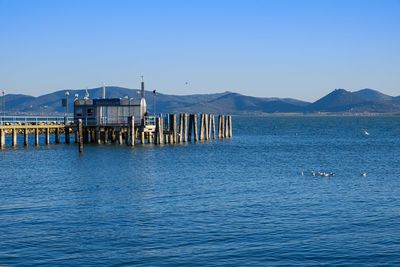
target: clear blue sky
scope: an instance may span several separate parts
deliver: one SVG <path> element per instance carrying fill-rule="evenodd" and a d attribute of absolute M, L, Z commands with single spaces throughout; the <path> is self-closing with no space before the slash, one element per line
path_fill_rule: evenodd
<path fill-rule="evenodd" d="M 103 83 L 137 89 L 140 80 L 139 76 L 144 74 L 148 89 L 156 89 L 161 92 L 175 94 L 205 93 L 231 91 L 257 96 L 291 97 L 306 100 L 315 100 L 335 88 L 354 90 L 368 87 L 378 89 L 387 94 L 400 95 L 400 0 L 361 0 L 291 1 L 287 0 L 267 1 L 248 0 L 150 1 L 48 0 L 23 1 L 15 0 L 0 0 L 0 88 L 6 89 L 8 93 L 21 93 L 38 95 L 66 88 L 98 87 Z"/>

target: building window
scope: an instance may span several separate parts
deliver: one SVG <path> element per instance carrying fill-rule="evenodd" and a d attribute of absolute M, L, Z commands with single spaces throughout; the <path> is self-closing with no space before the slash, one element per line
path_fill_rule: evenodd
<path fill-rule="evenodd" d="M 76 108 L 76 116 L 78 117 L 82 117 L 82 108 Z"/>
<path fill-rule="evenodd" d="M 87 111 L 87 116 L 93 116 L 93 108 L 88 108 Z"/>

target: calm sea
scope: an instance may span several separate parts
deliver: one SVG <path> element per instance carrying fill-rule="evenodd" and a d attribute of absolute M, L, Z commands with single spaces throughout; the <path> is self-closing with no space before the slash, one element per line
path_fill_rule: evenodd
<path fill-rule="evenodd" d="M 360 265 L 400 265 L 400 117 L 234 117 L 234 139 L 207 143 L 169 146 L 137 146 L 132 149 L 125 146 L 111 145 L 102 146 L 86 145 L 83 155 L 79 155 L 76 145 L 55 145 L 12 149 L 7 148 L 0 152 L 0 265 L 23 266 L 247 266 Z M 333 177 L 312 176 L 310 171 L 335 172 Z"/>

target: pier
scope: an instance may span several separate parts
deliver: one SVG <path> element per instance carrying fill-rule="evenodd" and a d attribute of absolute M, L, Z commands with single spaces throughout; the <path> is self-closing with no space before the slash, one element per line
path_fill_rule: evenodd
<path fill-rule="evenodd" d="M 120 123 L 103 123 L 99 125 L 89 123 L 88 119 L 76 118 L 70 120 L 60 117 L 53 120 L 41 120 L 40 118 L 30 119 L 26 117 L 15 117 L 14 121 L 6 122 L 2 121 L 0 128 L 0 149 L 8 146 L 17 147 L 19 139 L 22 146 L 28 146 L 30 137 L 34 139 L 33 145 L 40 146 L 40 136 L 44 136 L 44 145 L 49 145 L 51 140 L 56 144 L 63 143 L 67 144 L 76 143 L 80 152 L 82 152 L 85 144 L 113 144 L 125 145 L 133 147 L 138 144 L 149 144 L 158 145 L 192 143 L 221 139 L 231 138 L 233 134 L 232 127 L 232 117 L 229 115 L 217 115 L 217 126 L 214 114 L 196 114 L 180 113 L 179 115 L 175 114 L 162 114 L 158 116 L 143 116 L 142 120 L 135 120 L 135 116 L 128 116 L 123 118 L 119 118 Z M 10 135 L 10 143 L 6 145 L 6 136 Z M 24 137 L 22 140 L 17 138 L 19 135 Z"/>
<path fill-rule="evenodd" d="M 228 115 L 217 115 L 217 127 L 214 114 L 181 113 L 177 114 L 169 114 L 149 115 L 145 98 L 144 83 L 142 79 L 140 94 L 140 98 L 134 99 L 127 96 L 122 98 L 106 98 L 106 89 L 104 85 L 101 98 L 90 99 L 88 90 L 82 99 L 76 94 L 73 102 L 74 106 L 73 117 L 2 117 L 0 121 L 0 148 L 6 147 L 6 135 L 11 135 L 11 146 L 17 146 L 18 140 L 18 135 L 23 135 L 23 143 L 26 147 L 29 143 L 29 136 L 33 134 L 35 146 L 40 145 L 40 134 L 45 136 L 44 144 L 49 145 L 51 139 L 57 144 L 61 142 L 60 135 L 64 135 L 64 142 L 67 144 L 71 143 L 71 136 L 74 136 L 74 143 L 78 144 L 79 152 L 83 152 L 84 144 L 102 144 L 115 143 L 120 145 L 124 144 L 133 147 L 137 144 L 152 144 L 156 145 L 173 144 L 178 144 L 190 142 L 194 143 L 202 141 L 231 138 L 233 134 L 232 127 L 232 117 Z M 65 92 L 66 98 L 61 101 L 66 108 L 65 114 L 68 114 L 68 100 L 69 92 Z M 54 134 L 54 138 L 49 137 Z"/>

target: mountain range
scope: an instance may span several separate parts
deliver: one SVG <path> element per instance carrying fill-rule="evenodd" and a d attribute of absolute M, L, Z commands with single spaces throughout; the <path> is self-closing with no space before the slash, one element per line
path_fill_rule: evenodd
<path fill-rule="evenodd" d="M 180 95 L 173 95 L 158 93 L 155 95 L 156 113 L 190 112 L 194 113 L 199 112 L 209 113 L 242 114 L 299 113 L 372 113 L 396 113 L 400 114 L 400 96 L 390 96 L 373 89 L 363 89 L 358 91 L 352 92 L 342 89 L 336 89 L 313 103 L 289 98 L 271 98 L 253 97 L 231 92 L 208 94 Z M 0 98 L 0 104 L 1 110 L 8 114 L 60 115 L 66 112 L 65 108 L 61 104 L 61 99 L 65 98 L 65 94 L 66 90 L 60 90 L 55 92 L 36 97 L 18 94 L 8 94 Z M 139 98 L 140 90 L 112 86 L 106 88 L 107 98 Z M 78 90 L 69 90 L 69 102 L 68 109 L 70 113 L 73 109 L 73 100 L 76 95 L 83 97 L 87 91 L 80 89 Z M 150 91 L 146 91 L 145 95 L 149 111 L 153 113 L 154 94 Z M 100 88 L 94 88 L 88 90 L 90 98 L 100 98 L 102 89 Z"/>

